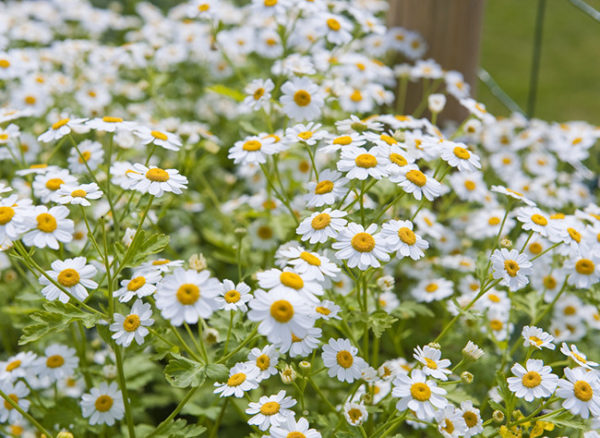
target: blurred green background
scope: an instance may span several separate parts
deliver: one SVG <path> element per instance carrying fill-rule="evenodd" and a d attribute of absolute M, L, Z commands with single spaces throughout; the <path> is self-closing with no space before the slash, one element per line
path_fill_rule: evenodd
<path fill-rule="evenodd" d="M 542 119 L 563 121 L 570 120 L 584 120 L 600 125 L 600 22 L 596 21 L 566 0 L 547 0 L 546 5 L 536 109 L 535 116 Z M 538 0 L 487 0 L 486 5 L 481 56 L 481 66 L 486 69 L 498 84 L 522 108 L 526 110 L 537 6 Z M 509 111 L 490 93 L 485 85 L 480 82 L 478 88 L 478 99 L 485 103 L 494 115 L 508 115 Z M 600 11 L 600 0 L 587 0 L 588 4 Z"/>

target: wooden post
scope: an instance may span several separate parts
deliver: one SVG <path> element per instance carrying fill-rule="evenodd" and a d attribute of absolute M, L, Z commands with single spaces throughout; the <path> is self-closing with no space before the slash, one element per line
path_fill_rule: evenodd
<path fill-rule="evenodd" d="M 470 84 L 472 97 L 476 91 L 480 44 L 483 20 L 484 0 L 390 0 L 390 6 L 388 20 L 389 26 L 400 26 L 406 29 L 419 32 L 425 39 L 428 45 L 428 49 L 423 59 L 432 58 L 446 70 L 456 70 L 463 74 L 466 82 Z M 453 98 L 449 96 L 447 106 L 440 115 L 440 119 L 460 121 L 466 117 L 467 113 Z M 413 112 L 421 99 L 422 93 L 419 87 L 409 87 L 406 108 L 408 113 Z"/>

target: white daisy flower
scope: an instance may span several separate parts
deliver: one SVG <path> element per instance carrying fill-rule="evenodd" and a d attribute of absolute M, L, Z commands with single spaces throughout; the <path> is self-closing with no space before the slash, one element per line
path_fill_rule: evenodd
<path fill-rule="evenodd" d="M 278 394 L 270 396 L 262 396 L 258 402 L 250 402 L 248 407 L 245 412 L 252 417 L 248 420 L 248 424 L 257 426 L 261 431 L 265 431 L 273 426 L 277 427 L 286 423 L 288 418 L 293 418 L 295 414 L 290 408 L 297 403 L 294 399 L 286 396 L 286 392 L 282 389 Z"/>
<path fill-rule="evenodd" d="M 443 141 L 441 144 L 440 158 L 448 163 L 452 167 L 456 167 L 461 172 L 473 172 L 481 168 L 480 159 L 479 157 L 467 149 L 466 145 L 449 141 Z"/>
<path fill-rule="evenodd" d="M 160 146 L 165 149 L 178 152 L 182 145 L 181 139 L 178 135 L 171 133 L 158 130 L 154 130 L 148 127 L 140 126 L 135 129 L 134 134 L 139 138 L 141 143 L 145 145 L 154 144 Z"/>
<path fill-rule="evenodd" d="M 135 181 L 130 187 L 142 193 L 148 193 L 156 197 L 160 197 L 166 192 L 171 192 L 177 194 L 181 194 L 183 189 L 187 189 L 188 179 L 184 176 L 179 174 L 179 171 L 175 169 L 163 169 L 156 167 L 147 167 L 138 163 L 133 165 L 133 169 L 127 172 L 127 176 Z"/>
<path fill-rule="evenodd" d="M 257 273 L 257 277 L 259 286 L 270 291 L 281 291 L 287 293 L 296 293 L 304 299 L 315 302 L 319 300 L 315 297 L 323 295 L 324 291 L 321 285 L 312 279 L 301 276 L 290 268 L 286 268 L 282 271 L 278 269 L 274 268 L 269 270 Z"/>
<path fill-rule="evenodd" d="M 388 162 L 386 157 L 379 155 L 379 151 L 374 148 L 369 151 L 360 147 L 347 147 L 342 150 L 341 157 L 337 163 L 337 169 L 341 172 L 345 172 L 347 179 L 357 179 L 362 181 L 370 177 L 380 179 L 388 175 L 387 170 Z"/>
<path fill-rule="evenodd" d="M 519 290 L 529 283 L 528 275 L 532 274 L 532 264 L 529 260 L 526 255 L 516 250 L 509 250 L 504 248 L 495 250 L 490 259 L 492 264 L 493 272 L 493 278 L 502 280 L 500 284 L 507 286 L 512 291 Z"/>
<path fill-rule="evenodd" d="M 111 427 L 117 420 L 121 420 L 124 416 L 124 406 L 121 392 L 116 382 L 111 382 L 110 385 L 103 381 L 99 386 L 91 389 L 90 393 L 82 394 L 81 405 L 83 417 L 88 418 L 91 425 L 100 424 L 106 424 Z"/>
<path fill-rule="evenodd" d="M 250 293 L 251 288 L 245 283 L 241 282 L 236 285 L 230 280 L 226 279 L 223 282 L 222 294 L 216 297 L 216 301 L 221 309 L 233 311 L 240 311 L 245 312 L 248 310 L 247 303 L 252 299 L 252 295 Z"/>
<path fill-rule="evenodd" d="M 587 289 L 598 282 L 600 279 L 600 257 L 592 252 L 590 251 L 585 254 L 585 257 L 580 256 L 568 258 L 564 264 L 564 272 L 570 274 L 567 283 L 579 289 Z"/>
<path fill-rule="evenodd" d="M 20 378 L 28 378 L 31 374 L 31 367 L 34 366 L 37 357 L 35 353 L 31 352 L 21 352 L 16 355 L 11 357 L 6 361 L 0 362 L 0 381 L 15 381 Z"/>
<path fill-rule="evenodd" d="M 139 272 L 143 272 L 146 274 L 153 272 L 166 273 L 171 271 L 171 269 L 181 267 L 183 266 L 183 260 L 173 260 L 162 258 L 152 260 L 144 263 L 135 271 Z"/>
<path fill-rule="evenodd" d="M 75 118 L 65 117 L 52 124 L 50 128 L 45 132 L 38 137 L 38 141 L 45 143 L 50 143 L 50 142 L 58 140 L 68 134 L 74 129 L 79 131 L 83 126 L 84 122 L 86 122 L 87 118 Z"/>
<path fill-rule="evenodd" d="M 307 186 L 308 194 L 304 195 L 304 199 L 307 207 L 320 207 L 324 205 L 331 205 L 343 198 L 347 191 L 346 184 L 349 181 L 338 172 L 327 169 L 319 174 L 319 182 L 309 182 Z"/>
<path fill-rule="evenodd" d="M 313 146 L 319 141 L 326 137 L 327 133 L 323 130 L 321 130 L 321 124 L 312 122 L 305 124 L 298 124 L 286 130 L 286 137 L 291 142 L 296 142 L 308 145 Z"/>
<path fill-rule="evenodd" d="M 67 184 L 63 184 L 56 193 L 56 202 L 63 204 L 90 206 L 91 204 L 89 200 L 95 200 L 100 198 L 103 194 L 96 183 L 92 183 L 88 184 L 74 185 Z"/>
<path fill-rule="evenodd" d="M 39 197 L 43 203 L 47 203 L 50 201 L 54 201 L 58 191 L 63 184 L 77 184 L 77 179 L 64 169 L 58 169 L 50 172 L 44 172 L 46 173 L 36 175 L 33 182 L 33 187 L 35 196 Z"/>
<path fill-rule="evenodd" d="M 590 413 L 595 417 L 600 416 L 600 382 L 596 373 L 590 372 L 584 368 L 579 367 L 574 369 L 565 367 L 564 372 L 566 379 L 559 379 L 556 395 L 564 399 L 562 407 L 569 410 L 574 415 L 578 415 L 585 419 L 588 419 Z"/>
<path fill-rule="evenodd" d="M 418 369 L 414 369 L 409 376 L 401 374 L 397 375 L 394 381 L 394 387 L 392 391 L 392 396 L 400 399 L 395 406 L 401 412 L 409 409 L 414 412 L 418 419 L 428 421 L 433 419 L 436 409 L 444 409 L 448 403 L 445 397 L 446 390 L 437 386 L 434 380 L 428 380 L 424 372 Z"/>
<path fill-rule="evenodd" d="M 522 330 L 522 336 L 524 339 L 523 345 L 526 347 L 534 347 L 540 350 L 543 348 L 547 348 L 551 350 L 555 350 L 555 345 L 553 344 L 554 338 L 548 333 L 543 331 L 541 328 L 533 326 L 524 326 Z"/>
<path fill-rule="evenodd" d="M 277 152 L 277 148 L 274 144 L 275 139 L 272 137 L 265 137 L 251 136 L 235 143 L 233 147 L 229 150 L 228 158 L 233 159 L 235 164 L 262 164 L 266 162 L 268 154 L 269 156 Z"/>
<path fill-rule="evenodd" d="M 328 369 L 328 375 L 331 377 L 336 377 L 339 381 L 351 383 L 361 378 L 361 374 L 363 370 L 367 365 L 365 360 L 358 356 L 358 349 L 352 345 L 348 339 L 336 339 L 330 338 L 327 344 L 323 346 L 322 360 L 324 364 Z"/>
<path fill-rule="evenodd" d="M 114 321 L 109 328 L 114 333 L 112 337 L 118 345 L 122 345 L 127 348 L 135 338 L 137 345 L 142 345 L 145 337 L 149 332 L 146 327 L 152 325 L 155 321 L 151 318 L 152 312 L 150 303 L 144 303 L 138 298 L 133 305 L 129 314 L 125 316 L 118 313 L 113 314 Z"/>
<path fill-rule="evenodd" d="M 412 193 L 417 200 L 421 200 L 422 196 L 431 201 L 442 194 L 443 189 L 441 184 L 435 179 L 431 175 L 427 175 L 420 171 L 416 165 L 407 165 L 402 168 L 402 172 L 395 175 L 391 175 L 389 179 L 391 182 L 398 183 L 406 193 Z"/>
<path fill-rule="evenodd" d="M 441 350 L 427 346 L 423 347 L 416 347 L 414 351 L 413 357 L 423 365 L 423 372 L 427 375 L 437 379 L 445 381 L 448 380 L 448 375 L 452 373 L 448 368 L 451 364 L 450 360 L 446 359 L 441 359 Z"/>
<path fill-rule="evenodd" d="M 326 256 L 313 252 L 309 252 L 300 246 L 292 246 L 281 251 L 281 255 L 287 258 L 287 264 L 293 266 L 295 272 L 296 272 L 304 278 L 308 280 L 315 280 L 322 283 L 326 278 L 335 279 L 341 270 L 337 265 L 329 260 Z"/>
<path fill-rule="evenodd" d="M 437 278 L 433 279 L 425 279 L 420 281 L 411 291 L 411 293 L 418 302 L 429 302 L 441 300 L 452 295 L 454 291 L 452 282 L 443 278 Z"/>
<path fill-rule="evenodd" d="M 517 377 L 511 377 L 507 378 L 508 387 L 510 391 L 515 393 L 516 397 L 521 398 L 528 402 L 532 402 L 534 399 L 550 397 L 554 392 L 558 384 L 558 376 L 552 373 L 551 366 L 544 366 L 543 360 L 528 359 L 525 367 L 517 363 L 514 364 L 510 371 Z"/>
<path fill-rule="evenodd" d="M 272 438 L 320 438 L 323 436 L 317 430 L 310 428 L 309 423 L 305 418 L 300 418 L 297 422 L 293 416 L 290 416 L 278 426 L 272 426 L 269 432 Z"/>
<path fill-rule="evenodd" d="M 78 174 L 88 172 L 88 167 L 91 171 L 96 170 L 103 161 L 104 157 L 104 152 L 102 144 L 96 141 L 84 140 L 75 147 L 70 150 L 70 154 L 68 160 L 69 168 L 73 173 Z"/>
<path fill-rule="evenodd" d="M 239 398 L 243 397 L 246 392 L 258 388 L 259 369 L 255 367 L 250 366 L 246 363 L 238 363 L 231 368 L 229 372 L 229 377 L 227 381 L 223 383 L 215 382 L 214 385 L 216 388 L 213 392 L 220 395 L 220 397 L 228 397 L 232 396 Z"/>
<path fill-rule="evenodd" d="M 413 231 L 413 223 L 407 220 L 392 220 L 382 225 L 381 235 L 386 239 L 390 252 L 395 252 L 402 257 L 409 257 L 414 260 L 417 260 L 424 256 L 424 250 L 429 247 L 429 243 Z"/>
<path fill-rule="evenodd" d="M 509 197 L 515 199 L 519 200 L 530 206 L 535 206 L 535 202 L 527 198 L 521 193 L 505 187 L 497 185 L 492 185 L 491 190 L 495 192 L 500 193 Z"/>
<path fill-rule="evenodd" d="M 366 142 L 366 140 L 361 134 L 354 132 L 353 132 L 339 136 L 330 136 L 325 145 L 318 149 L 318 152 L 323 153 L 330 153 L 345 149 L 348 147 L 358 147 L 364 145 Z"/>
<path fill-rule="evenodd" d="M 523 230 L 532 230 L 553 242 L 558 242 L 564 239 L 566 232 L 556 221 L 551 221 L 550 216 L 546 214 L 540 209 L 533 207 L 521 207 L 516 210 L 516 214 L 517 220 L 521 222 Z"/>
<path fill-rule="evenodd" d="M 46 272 L 46 274 L 79 301 L 84 301 L 88 296 L 88 289 L 96 289 L 99 285 L 91 279 L 96 275 L 97 269 L 92 265 L 87 263 L 86 257 L 77 257 L 72 259 L 58 260 L 54 261 L 51 265 L 52 270 Z M 47 300 L 52 301 L 58 299 L 65 304 L 70 300 L 69 296 L 51 282 L 47 277 L 42 275 L 39 279 L 40 284 L 45 285 L 41 292 Z"/>
<path fill-rule="evenodd" d="M 180 326 L 185 322 L 189 324 L 194 324 L 198 322 L 199 318 L 208 319 L 218 307 L 216 297 L 222 292 L 222 286 L 217 279 L 211 278 L 209 272 L 205 270 L 200 272 L 193 270 L 185 270 L 181 268 L 176 268 L 173 273 L 164 277 L 157 286 L 156 301 L 156 306 L 161 312 L 162 316 L 176 326 Z"/>
<path fill-rule="evenodd" d="M 0 388 L 4 394 L 5 394 L 16 403 L 23 411 L 27 412 L 31 402 L 24 398 L 31 392 L 24 382 L 20 381 L 14 383 L 5 379 L 4 381 L 0 381 Z M 0 423 L 15 423 L 20 421 L 23 417 L 21 413 L 15 409 L 12 405 L 5 401 L 0 406 Z"/>
<path fill-rule="evenodd" d="M 345 227 L 336 238 L 336 242 L 332 243 L 332 248 L 340 250 L 335 255 L 340 260 L 347 260 L 348 266 L 352 268 L 357 267 L 361 270 L 365 270 L 371 267 L 377 268 L 381 266 L 380 261 L 388 262 L 390 258 L 388 245 L 384 237 L 379 233 L 375 233 L 377 229 L 377 224 L 371 224 L 365 229 L 360 224 L 350 223 Z"/>
<path fill-rule="evenodd" d="M 14 241 L 18 239 L 20 235 L 28 229 L 27 220 L 27 213 L 31 206 L 31 200 L 27 199 L 18 200 L 18 195 L 12 195 L 5 198 L 0 198 L 0 243 L 8 240 L 10 241 Z"/>
<path fill-rule="evenodd" d="M 379 295 L 377 299 L 378 306 L 388 313 L 390 313 L 400 305 L 400 301 L 394 292 L 390 291 L 386 291 Z"/>
<path fill-rule="evenodd" d="M 474 407 L 472 401 L 469 400 L 461 402 L 460 407 L 460 411 L 463 419 L 468 429 L 464 432 L 464 438 L 469 438 L 483 432 L 483 423 L 480 414 L 480 410 Z"/>
<path fill-rule="evenodd" d="M 342 308 L 331 301 L 325 300 L 320 303 L 314 308 L 318 318 L 326 320 L 337 319 L 341 320 L 339 313 Z"/>
<path fill-rule="evenodd" d="M 299 337 L 292 333 L 292 343 L 288 353 L 291 358 L 295 358 L 298 357 L 303 358 L 311 354 L 319 346 L 322 333 L 322 328 L 313 327 L 308 329 L 307 334 L 303 337 Z"/>
<path fill-rule="evenodd" d="M 256 79 L 250 82 L 245 88 L 245 92 L 247 96 L 244 100 L 241 105 L 255 111 L 262 109 L 268 112 L 271 96 L 271 92 L 274 88 L 274 84 L 272 80 L 268 78 L 269 79 Z"/>
<path fill-rule="evenodd" d="M 379 144 L 370 150 L 379 155 L 387 158 L 387 172 L 390 176 L 394 175 L 398 175 L 402 173 L 404 167 L 414 163 L 414 158 L 398 145 L 394 144 L 391 145 L 385 144 Z M 389 138 L 395 141 L 392 137 L 382 134 L 381 137 Z M 367 133 L 364 134 L 368 139 Z"/>
<path fill-rule="evenodd" d="M 277 374 L 278 371 L 276 367 L 279 360 L 279 354 L 276 347 L 273 345 L 267 345 L 261 349 L 254 347 L 248 354 L 248 365 L 256 367 L 259 371 L 257 379 L 261 381 L 268 378 L 273 375 Z"/>
<path fill-rule="evenodd" d="M 344 405 L 343 412 L 344 416 L 349 424 L 353 426 L 359 426 L 363 424 L 368 418 L 368 413 L 363 403 L 359 403 L 349 402 Z"/>
<path fill-rule="evenodd" d="M 105 116 L 101 118 L 96 118 L 86 121 L 85 125 L 89 128 L 94 129 L 100 131 L 107 132 L 111 133 L 119 131 L 128 131 L 132 132 L 138 127 L 135 122 L 125 121 L 119 117 L 109 116 Z"/>
<path fill-rule="evenodd" d="M 295 232 L 300 235 L 302 241 L 309 240 L 310 244 L 326 242 L 330 238 L 336 238 L 341 231 L 345 229 L 347 220 L 342 218 L 348 214 L 340 210 L 334 210 L 328 208 L 320 212 L 316 212 L 301 222 Z"/>
<path fill-rule="evenodd" d="M 282 94 L 280 101 L 283 107 L 282 109 L 285 114 L 292 119 L 297 120 L 313 120 L 319 117 L 321 113 L 321 109 L 324 105 L 324 94 L 319 86 L 306 77 L 300 78 L 295 77 L 284 83 L 281 88 Z"/>
<path fill-rule="evenodd" d="M 160 271 L 156 270 L 152 271 L 148 270 L 142 270 L 138 269 L 134 271 L 129 279 L 121 280 L 121 288 L 120 288 L 113 292 L 114 297 L 119 298 L 119 301 L 124 303 L 128 302 L 135 297 L 140 298 L 151 295 L 156 291 L 156 285 L 162 278 Z"/>
<path fill-rule="evenodd" d="M 282 290 L 275 290 L 268 292 L 258 289 L 249 305 L 251 309 L 248 313 L 248 319 L 255 322 L 259 322 L 258 331 L 261 335 L 266 336 L 269 341 L 279 347 L 282 353 L 289 351 L 292 341 L 292 334 L 301 338 L 307 335 L 309 328 L 313 327 L 316 317 L 312 308 L 305 299 L 298 294 L 292 293 Z"/>
<path fill-rule="evenodd" d="M 44 349 L 44 355 L 37 359 L 35 365 L 35 371 L 40 379 L 48 378 L 53 382 L 68 378 L 73 375 L 79 364 L 79 359 L 76 354 L 76 350 L 65 345 L 57 344 L 52 344 Z"/>
<path fill-rule="evenodd" d="M 447 405 L 444 409 L 440 410 L 435 414 L 435 418 L 438 425 L 438 431 L 446 438 L 454 438 L 463 437 L 467 430 L 467 426 L 460 410 L 451 405 Z"/>
<path fill-rule="evenodd" d="M 345 44 L 351 41 L 352 37 L 351 33 L 353 26 L 347 19 L 340 15 L 328 14 L 319 15 L 320 25 L 321 30 L 328 42 L 338 45 Z"/>
<path fill-rule="evenodd" d="M 569 357 L 575 361 L 579 365 L 584 368 L 591 369 L 598 366 L 598 363 L 588 360 L 586 355 L 578 350 L 577 346 L 571 343 L 570 348 L 567 344 L 563 342 L 560 350 L 565 356 Z"/>

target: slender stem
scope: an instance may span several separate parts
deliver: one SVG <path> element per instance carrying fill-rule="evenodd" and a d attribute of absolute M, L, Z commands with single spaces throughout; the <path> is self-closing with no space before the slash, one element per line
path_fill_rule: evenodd
<path fill-rule="evenodd" d="M 229 398 L 225 398 L 225 400 L 222 407 L 218 417 L 211 431 L 209 438 L 214 438 L 218 436 L 218 430 L 224 416 L 229 400 Z"/>
<path fill-rule="evenodd" d="M 183 408 L 199 388 L 198 386 L 196 387 L 192 387 L 187 393 L 177 406 L 166 419 L 162 421 L 154 431 L 149 434 L 146 438 L 150 438 L 157 435 L 163 431 L 175 417 Z"/>
<path fill-rule="evenodd" d="M 202 359 L 190 348 L 182 337 L 177 328 L 175 327 L 171 324 L 169 324 L 173 332 L 183 347 L 193 359 L 200 363 L 204 363 Z"/>
<path fill-rule="evenodd" d="M 52 438 L 54 435 L 46 430 L 38 421 L 20 407 L 17 402 L 16 402 L 1 390 L 0 391 L 0 395 L 5 401 L 5 403 L 8 403 L 22 415 L 38 429 L 41 433 L 46 435 L 47 437 Z"/>
<path fill-rule="evenodd" d="M 229 324 L 227 334 L 225 345 L 224 347 L 223 354 L 226 354 L 228 347 L 230 339 L 233 323 L 234 311 L 230 310 Z"/>
<path fill-rule="evenodd" d="M 242 342 L 233 350 L 228 354 L 227 354 L 217 361 L 216 363 L 221 363 L 225 362 L 239 351 L 252 340 L 256 337 L 258 330 L 257 326 Z"/>
<path fill-rule="evenodd" d="M 206 364 L 209 362 L 207 353 L 203 343 L 201 339 L 197 340 L 188 324 L 184 321 L 184 326 L 193 343 L 198 351 L 200 352 L 203 359 Z M 201 324 L 199 322 L 198 326 L 199 330 L 201 328 Z"/>
<path fill-rule="evenodd" d="M 131 438 L 135 438 L 135 431 L 134 427 L 133 416 L 131 410 L 130 402 L 126 385 L 126 381 L 124 373 L 123 364 L 123 359 L 121 353 L 121 349 L 113 340 L 112 345 L 115 355 L 118 374 L 119 385 L 121 390 L 125 411 L 125 415 L 128 427 L 129 437 Z"/>

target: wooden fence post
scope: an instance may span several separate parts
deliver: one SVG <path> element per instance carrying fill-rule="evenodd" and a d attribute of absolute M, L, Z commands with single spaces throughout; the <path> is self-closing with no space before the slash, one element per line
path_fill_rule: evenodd
<path fill-rule="evenodd" d="M 419 32 L 427 41 L 428 49 L 423 59 L 432 58 L 447 70 L 456 70 L 463 74 L 466 82 L 471 85 L 471 96 L 476 91 L 480 44 L 483 20 L 484 0 L 390 0 L 390 6 L 388 18 L 388 26 L 400 26 L 406 29 Z M 466 112 L 453 98 L 449 98 L 447 106 L 440 116 L 441 119 L 458 121 L 464 119 Z M 412 112 L 421 100 L 421 90 L 409 86 L 407 97 L 407 113 Z"/>

